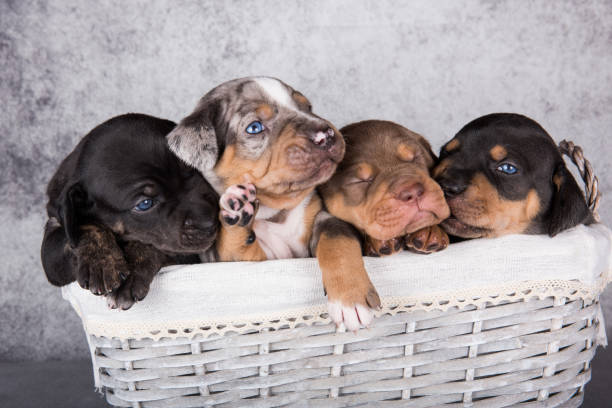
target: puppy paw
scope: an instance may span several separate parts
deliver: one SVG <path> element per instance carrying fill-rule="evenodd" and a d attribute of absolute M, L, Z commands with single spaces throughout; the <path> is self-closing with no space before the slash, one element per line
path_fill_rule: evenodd
<path fill-rule="evenodd" d="M 399 237 L 388 240 L 380 241 L 382 240 L 377 240 L 368 236 L 365 241 L 365 250 L 364 252 L 366 256 L 378 257 L 391 255 L 402 250 L 403 246 L 403 239 Z"/>
<path fill-rule="evenodd" d="M 347 330 L 355 332 L 361 327 L 369 327 L 374 317 L 374 310 L 380 309 L 380 299 L 378 294 L 374 287 L 370 285 L 368 288 L 351 290 L 349 293 L 343 293 L 340 299 L 328 294 L 328 314 L 332 321 L 338 326 L 343 323 Z"/>
<path fill-rule="evenodd" d="M 133 306 L 133 304 L 145 298 L 148 293 L 151 281 L 149 279 L 148 281 L 140 279 L 135 275 L 130 275 L 127 279 L 118 289 L 107 295 L 107 304 L 110 308 L 115 309 L 127 310 Z"/>
<path fill-rule="evenodd" d="M 220 198 L 220 220 L 226 226 L 232 226 L 247 227 L 251 225 L 259 206 L 259 202 L 256 198 L 256 190 L 254 185 L 250 184 L 240 184 L 229 186 Z"/>
<path fill-rule="evenodd" d="M 434 225 L 422 229 L 405 236 L 405 248 L 414 252 L 424 254 L 428 254 L 445 249 L 449 244 L 449 238 L 446 232 L 444 232 L 438 225 Z"/>
<path fill-rule="evenodd" d="M 118 288 L 129 275 L 129 268 L 122 251 L 117 244 L 112 232 L 96 227 L 90 227 L 83 234 L 76 249 L 77 259 L 76 278 L 80 286 L 91 291 L 94 295 L 102 295 L 110 293 Z"/>

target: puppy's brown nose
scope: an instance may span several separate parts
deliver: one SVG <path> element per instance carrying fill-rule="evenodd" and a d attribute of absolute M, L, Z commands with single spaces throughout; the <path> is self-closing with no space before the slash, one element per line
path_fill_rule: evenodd
<path fill-rule="evenodd" d="M 418 198 L 423 195 L 424 191 L 424 186 L 420 183 L 415 183 L 405 187 L 400 188 L 397 194 L 397 199 L 403 201 L 410 201 Z"/>
<path fill-rule="evenodd" d="M 321 130 L 317 131 L 317 132 L 310 135 L 310 139 L 317 148 L 326 150 L 330 148 L 334 144 L 335 138 L 335 134 L 334 130 L 328 127 L 328 128 Z"/>

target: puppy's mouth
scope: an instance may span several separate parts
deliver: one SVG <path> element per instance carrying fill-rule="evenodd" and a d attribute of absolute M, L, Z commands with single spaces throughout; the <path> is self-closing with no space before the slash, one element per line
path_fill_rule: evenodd
<path fill-rule="evenodd" d="M 485 228 L 473 226 L 461 221 L 451 214 L 451 216 L 440 223 L 440 225 L 448 234 L 464 238 L 478 238 L 486 236 L 489 234 L 489 230 Z"/>
<path fill-rule="evenodd" d="M 324 183 L 332 176 L 337 166 L 337 162 L 330 158 L 327 158 L 323 160 L 315 167 L 311 171 L 306 177 L 299 178 L 299 179 L 286 182 L 289 186 L 289 191 L 298 191 Z"/>
<path fill-rule="evenodd" d="M 396 237 L 405 235 L 426 227 L 437 224 L 448 215 L 448 210 L 444 208 L 436 208 L 424 207 L 417 204 L 413 205 L 400 204 L 396 206 L 388 206 L 374 210 L 374 221 L 367 227 L 365 232 L 373 238 L 381 240 L 388 240 Z"/>

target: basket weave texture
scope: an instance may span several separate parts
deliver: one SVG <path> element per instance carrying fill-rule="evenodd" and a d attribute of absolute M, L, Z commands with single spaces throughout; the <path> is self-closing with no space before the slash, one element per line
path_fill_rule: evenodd
<path fill-rule="evenodd" d="M 231 406 L 262 407 L 292 406 L 337 407 L 370 405 L 408 407 L 510 407 L 575 407 L 581 404 L 585 384 L 591 377 L 590 361 L 595 354 L 600 308 L 597 300 L 587 303 L 580 299 L 569 301 L 550 298 L 442 311 L 419 311 L 382 316 L 368 329 L 353 332 L 337 332 L 333 324 L 325 324 L 208 338 L 153 340 L 112 340 L 91 335 L 90 342 L 95 348 L 95 363 L 99 368 L 109 404 L 125 407 L 225 407 Z"/>
<path fill-rule="evenodd" d="M 590 364 L 598 344 L 606 344 L 604 324 L 598 297 L 612 276 L 610 231 L 601 226 L 592 228 L 579 227 L 552 240 L 534 237 L 509 237 L 449 248 L 444 255 L 429 256 L 435 265 L 396 255 L 397 264 L 385 264 L 378 260 L 365 262 L 383 299 L 383 309 L 370 328 L 351 333 L 331 324 L 320 303 L 320 280 L 313 280 L 313 263 L 303 260 L 290 265 L 285 263 L 235 266 L 245 272 L 233 280 L 223 266 L 201 266 L 157 278 L 147 299 L 129 312 L 115 317 L 73 285 L 62 290 L 82 318 L 90 346 L 96 384 L 105 389 L 108 403 L 123 407 L 347 407 L 354 406 L 417 407 L 578 407 L 582 402 L 586 384 L 591 378 Z M 585 182 L 586 199 L 596 219 L 599 200 L 598 182 L 580 147 L 563 140 L 559 150 L 573 161 Z M 281 304 L 300 307 L 271 313 L 269 307 Z M 226 298 L 217 288 L 232 288 L 232 298 Z M 155 313 L 173 317 L 170 322 L 153 318 Z M 486 252 L 490 266 L 476 260 Z M 231 311 L 246 311 L 238 319 Z M 201 310 L 205 298 L 211 306 Z M 490 286 L 497 279 L 501 286 Z"/>

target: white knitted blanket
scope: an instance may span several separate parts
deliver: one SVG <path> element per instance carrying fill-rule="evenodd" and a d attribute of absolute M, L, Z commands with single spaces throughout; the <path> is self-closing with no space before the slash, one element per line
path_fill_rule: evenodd
<path fill-rule="evenodd" d="M 576 227 L 553 238 L 545 236 L 513 235 L 495 239 L 482 239 L 453 244 L 442 252 L 425 256 L 406 252 L 385 258 L 365 258 L 365 266 L 381 297 L 384 309 L 378 314 L 412 310 L 448 309 L 448 308 L 550 296 L 591 299 L 599 295 L 610 279 L 612 244 L 611 231 L 602 225 Z M 87 333 L 112 338 L 170 338 L 252 331 L 268 327 L 278 328 L 327 321 L 326 303 L 316 258 L 257 262 L 231 262 L 168 267 L 158 274 L 147 297 L 127 311 L 112 310 L 107 307 L 105 299 L 82 289 L 75 283 L 61 288 L 64 298 L 69 300 L 81 318 Z"/>

